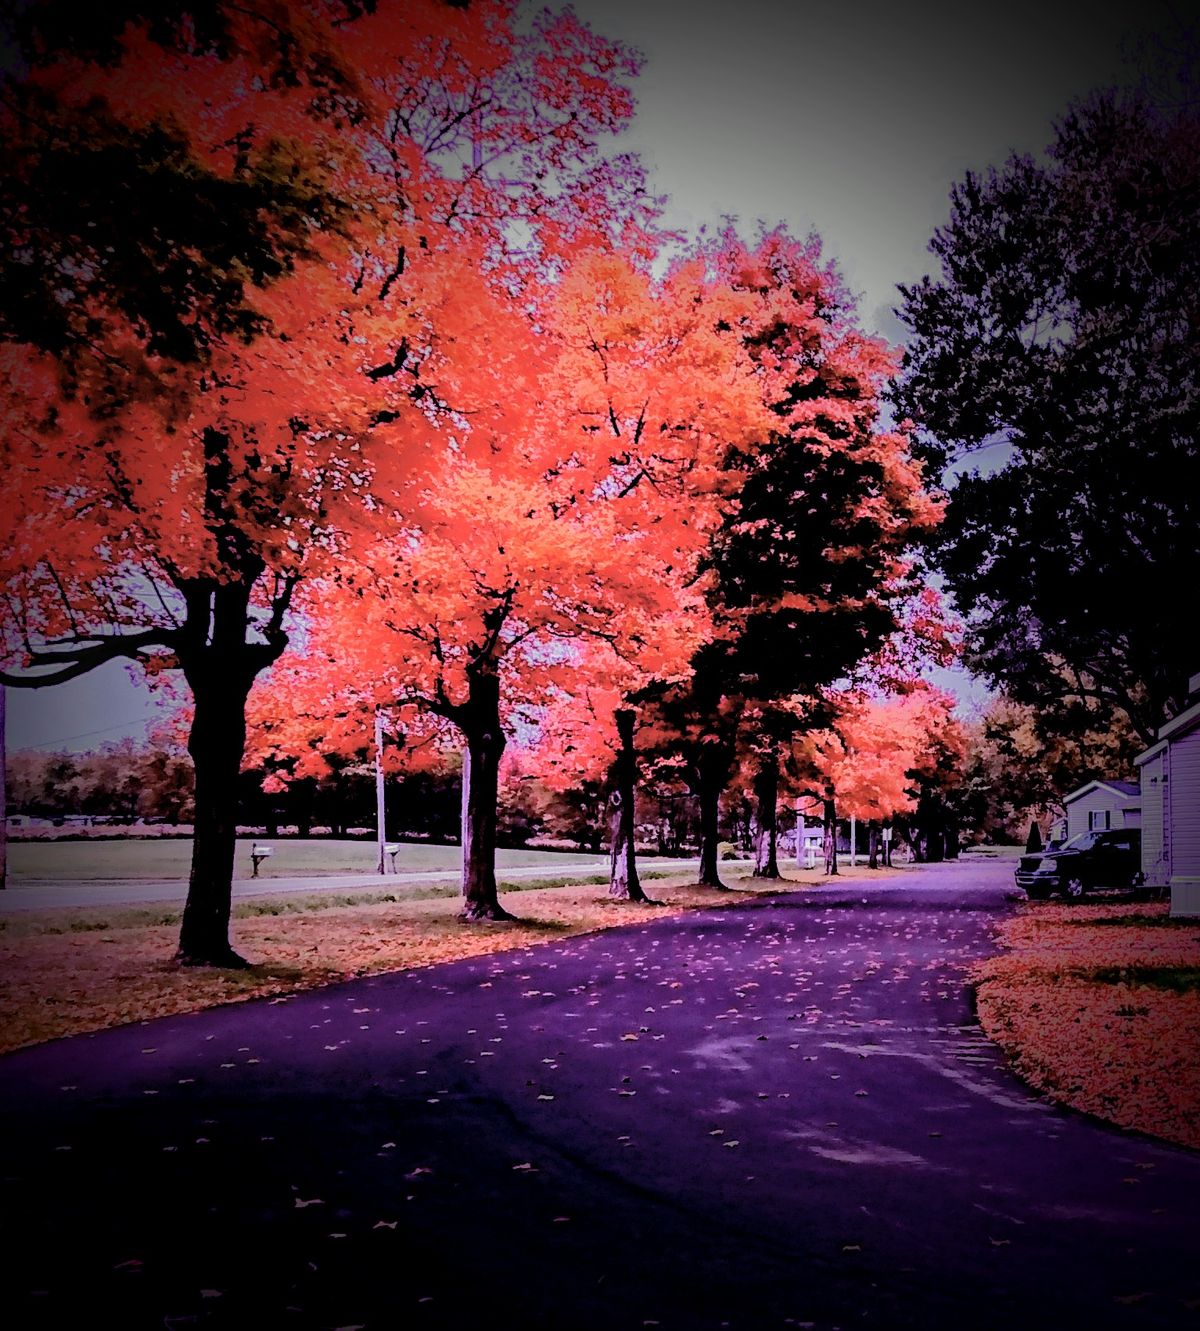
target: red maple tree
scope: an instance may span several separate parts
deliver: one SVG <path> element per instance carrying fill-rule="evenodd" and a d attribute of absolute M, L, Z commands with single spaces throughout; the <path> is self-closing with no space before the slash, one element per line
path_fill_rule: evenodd
<path fill-rule="evenodd" d="M 53 26 L 55 5 L 35 7 L 27 67 L 1 113 L 14 164 L 0 207 L 9 288 L 0 353 L 12 390 L 5 409 L 4 466 L 20 518 L 2 554 L 5 683 L 41 688 L 118 657 L 183 672 L 195 704 L 189 746 L 196 768 L 196 828 L 179 957 L 202 964 L 240 964 L 227 941 L 239 771 L 246 740 L 245 702 L 254 679 L 285 651 L 296 588 L 370 541 L 380 490 L 410 488 L 462 396 L 451 346 L 476 317 L 470 299 L 502 250 L 530 239 L 529 263 L 598 218 L 636 232 L 637 208 L 606 214 L 619 185 L 630 201 L 640 192 L 635 162 L 612 163 L 596 142 L 629 115 L 631 58 L 565 13 L 517 35 L 512 4 L 488 0 L 463 8 L 432 1 L 378 9 L 313 1 L 290 7 L 220 4 L 152 26 L 101 16 L 81 34 Z M 539 201 L 538 183 L 557 181 L 555 198 Z"/>

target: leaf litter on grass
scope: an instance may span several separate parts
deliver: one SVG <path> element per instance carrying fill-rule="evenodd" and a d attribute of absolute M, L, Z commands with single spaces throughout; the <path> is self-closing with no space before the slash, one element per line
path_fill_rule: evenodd
<path fill-rule="evenodd" d="M 1084 906 L 1051 904 L 1026 907 L 1000 928 L 1000 941 L 1008 950 L 975 966 L 979 1017 L 986 1034 L 1005 1050 L 1019 1075 L 1052 1098 L 1122 1126 L 1200 1149 L 1200 1048 L 1192 1035 L 1200 1026 L 1200 922 L 1170 919 L 1165 904 L 1089 904 Z"/>

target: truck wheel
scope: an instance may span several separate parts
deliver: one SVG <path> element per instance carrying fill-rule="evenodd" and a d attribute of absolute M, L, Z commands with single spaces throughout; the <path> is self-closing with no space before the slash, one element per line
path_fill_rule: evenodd
<path fill-rule="evenodd" d="M 1064 889 L 1064 893 L 1067 898 L 1074 900 L 1079 900 L 1083 898 L 1086 892 L 1086 886 L 1082 878 L 1076 875 L 1072 875 L 1067 878 Z"/>

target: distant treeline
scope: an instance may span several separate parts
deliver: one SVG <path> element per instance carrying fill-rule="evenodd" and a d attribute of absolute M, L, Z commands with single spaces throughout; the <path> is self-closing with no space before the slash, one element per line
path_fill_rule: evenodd
<path fill-rule="evenodd" d="M 10 815 L 46 818 L 79 815 L 188 825 L 193 819 L 194 772 L 187 751 L 169 744 L 123 741 L 89 754 L 22 750 L 9 756 L 8 807 Z M 261 827 L 267 835 L 277 835 L 282 828 L 294 828 L 299 836 L 319 835 L 346 836 L 354 829 L 375 829 L 374 768 L 364 761 L 337 763 L 329 776 L 289 779 L 281 789 L 263 790 L 264 781 L 275 773 L 262 768 L 244 770 L 239 779 L 239 826 Z M 499 830 L 501 844 L 520 846 L 539 837 L 599 852 L 606 836 L 604 795 L 598 783 L 584 783 L 578 790 L 554 791 L 516 767 L 506 773 L 500 789 Z M 461 818 L 461 767 L 453 760 L 386 777 L 387 835 L 449 842 L 459 838 Z M 679 853 L 693 847 L 698 827 L 693 798 L 685 791 L 666 786 L 645 792 L 641 803 L 643 842 L 664 853 Z"/>
<path fill-rule="evenodd" d="M 1047 826 L 1057 809 L 1055 792 L 1070 789 L 1092 774 L 1122 775 L 1124 751 L 1112 736 L 1085 735 L 1071 744 L 1050 745 L 1035 731 L 1032 713 L 997 698 L 969 729 L 967 753 L 962 768 L 921 783 L 915 812 L 893 820 L 897 844 L 909 844 L 920 858 L 953 852 L 959 840 L 1022 841 L 1032 818 Z M 48 818 L 74 814 L 187 825 L 193 818 L 193 766 L 185 749 L 168 741 L 123 741 L 89 754 L 21 750 L 8 756 L 8 813 Z M 275 836 L 281 828 L 294 828 L 298 835 L 348 836 L 352 829 L 375 828 L 374 768 L 362 753 L 354 760 L 333 759 L 328 776 L 289 779 L 278 789 L 282 768 L 250 768 L 240 775 L 238 823 Z M 565 790 L 551 788 L 514 750 L 500 783 L 499 828 L 500 844 L 520 846 L 537 839 L 599 852 L 607 845 L 606 799 L 601 782 L 585 781 Z M 461 767 L 453 756 L 386 777 L 387 836 L 456 841 L 461 827 Z M 681 781 L 647 775 L 638 790 L 638 840 L 642 846 L 667 855 L 694 850 L 699 837 L 697 800 Z M 729 844 L 748 850 L 754 842 L 753 808 L 746 790 L 734 784 L 721 801 L 721 834 Z M 786 836 L 795 825 L 790 800 L 780 807 L 780 829 Z"/>

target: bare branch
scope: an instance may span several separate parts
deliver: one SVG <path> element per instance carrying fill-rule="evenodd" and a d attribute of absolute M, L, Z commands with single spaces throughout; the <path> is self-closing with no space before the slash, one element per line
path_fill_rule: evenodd
<path fill-rule="evenodd" d="M 76 678 L 99 666 L 116 659 L 138 659 L 146 648 L 156 646 L 174 648 L 177 644 L 177 631 L 163 628 L 156 628 L 123 635 L 95 635 L 56 641 L 27 649 L 28 669 L 52 667 L 51 673 L 36 675 L 0 671 L 0 684 L 21 688 L 37 688 L 46 687 Z"/>

